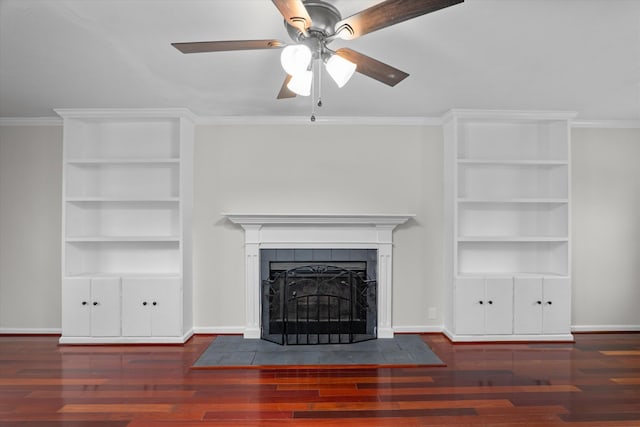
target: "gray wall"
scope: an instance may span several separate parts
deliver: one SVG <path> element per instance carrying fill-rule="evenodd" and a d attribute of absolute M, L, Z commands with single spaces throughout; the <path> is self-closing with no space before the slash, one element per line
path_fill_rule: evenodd
<path fill-rule="evenodd" d="M 196 131 L 194 231 L 195 325 L 205 331 L 234 332 L 244 325 L 243 230 L 225 220 L 221 212 L 246 213 L 416 213 L 416 218 L 395 231 L 393 317 L 394 326 L 407 330 L 437 329 L 442 323 L 442 135 L 440 127 L 415 126 L 321 125 L 242 125 L 233 126 L 199 126 Z M 573 324 L 579 329 L 640 329 L 640 312 L 635 305 L 640 299 L 640 168 L 635 164 L 640 157 L 640 129 L 575 129 L 573 133 L 573 259 L 574 297 Z M 60 326 L 60 232 L 62 128 L 54 126 L 0 126 L 0 331 L 56 331 Z M 437 317 L 429 320 L 426 308 L 436 307 Z"/>
<path fill-rule="evenodd" d="M 640 325 L 640 166 L 640 129 L 574 129 L 573 134 L 572 174 L 573 188 L 572 195 L 573 269 L 573 324 L 586 330 L 609 329 L 618 325 Z"/>
<path fill-rule="evenodd" d="M 415 213 L 415 219 L 395 230 L 393 312 L 395 325 L 440 325 L 443 321 L 426 319 L 427 306 L 439 307 L 441 303 L 442 263 L 441 201 L 442 197 L 442 136 L 440 127 L 398 126 L 295 126 L 198 127 L 196 138 L 194 239 L 196 294 L 195 308 L 196 326 L 244 326 L 244 233 L 241 227 L 230 224 L 220 213 Z"/>
<path fill-rule="evenodd" d="M 60 328 L 61 320 L 61 191 L 62 157 L 62 126 L 38 126 L 26 127 L 0 126 L 0 332 L 10 329 L 29 329 L 38 332 L 48 332 L 52 329 Z"/>

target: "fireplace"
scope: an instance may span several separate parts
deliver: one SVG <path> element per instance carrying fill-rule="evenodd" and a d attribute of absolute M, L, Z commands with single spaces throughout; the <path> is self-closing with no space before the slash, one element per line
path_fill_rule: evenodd
<path fill-rule="evenodd" d="M 310 250 L 318 252 L 322 250 L 374 250 L 376 260 L 372 267 L 367 265 L 367 280 L 375 277 L 376 284 L 375 293 L 376 309 L 375 322 L 371 318 L 366 321 L 372 324 L 377 338 L 392 338 L 394 334 L 392 323 L 392 296 L 393 292 L 392 273 L 393 258 L 392 243 L 393 230 L 397 226 L 404 223 L 415 215 L 397 214 L 223 214 L 233 223 L 241 225 L 244 230 L 245 266 L 244 278 L 246 299 L 246 322 L 244 330 L 244 338 L 260 339 L 265 326 L 263 316 L 262 301 L 263 285 L 260 279 L 269 277 L 261 275 L 263 249 L 292 250 Z M 316 266 L 331 264 L 331 263 L 317 261 Z M 370 276 L 370 268 L 375 269 L 375 276 Z M 304 267 L 300 265 L 291 265 L 292 268 Z M 309 261 L 309 259 L 295 260 L 294 261 Z"/>
<path fill-rule="evenodd" d="M 376 338 L 377 320 L 377 249 L 262 249 L 260 253 L 261 275 L 261 338 L 280 344 L 344 344 L 364 341 Z"/>

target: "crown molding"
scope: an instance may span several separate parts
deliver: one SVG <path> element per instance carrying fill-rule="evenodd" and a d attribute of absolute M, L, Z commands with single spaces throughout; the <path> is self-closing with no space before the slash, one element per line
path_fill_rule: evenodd
<path fill-rule="evenodd" d="M 61 117 L 41 117 L 37 118 L 21 117 L 0 117 L 0 126 L 61 126 L 63 122 L 62 118 L 103 118 L 107 117 L 116 118 L 124 118 L 129 117 L 136 118 L 187 117 L 197 125 L 211 126 L 288 125 L 304 125 L 308 126 L 331 125 L 397 126 L 441 126 L 443 120 L 438 117 L 367 117 L 350 116 L 346 117 L 330 116 L 318 116 L 315 122 L 311 122 L 308 116 L 199 116 L 186 109 L 54 109 Z"/>
<path fill-rule="evenodd" d="M 571 111 L 521 110 L 502 110 L 464 109 L 451 109 L 441 116 L 443 124 L 454 118 L 463 119 L 494 119 L 502 120 L 506 119 L 515 120 L 572 120 L 578 113 Z"/>
<path fill-rule="evenodd" d="M 186 117 L 197 125 L 209 126 L 260 125 L 304 125 L 308 126 L 329 125 L 403 126 L 440 126 L 451 118 L 453 113 L 469 118 L 474 110 L 452 110 L 440 117 L 363 117 L 353 116 L 345 117 L 331 116 L 327 117 L 319 116 L 314 123 L 307 116 L 199 116 L 184 108 L 174 108 L 170 109 L 161 108 L 157 109 L 55 109 L 61 117 L 0 117 L 0 126 L 63 126 L 63 117 L 90 118 L 105 117 L 122 118 L 126 117 L 145 118 L 172 117 Z M 640 129 L 640 120 L 574 120 L 570 122 L 572 128 L 631 129 Z M 554 112 L 545 112 L 488 110 L 484 112 L 500 114 L 509 113 L 515 118 L 522 118 L 527 114 L 530 118 L 532 113 L 545 114 L 553 114 Z M 562 112 L 555 112 L 564 118 L 570 118 L 572 113 Z"/>
<path fill-rule="evenodd" d="M 185 118 L 195 122 L 198 117 L 187 108 L 108 108 L 104 109 L 86 108 L 81 108 L 77 109 L 53 109 L 57 114 L 63 118 L 78 118 L 89 119 L 93 118 L 102 119 L 106 118 L 123 119 L 131 118 L 136 119 L 180 118 Z"/>
<path fill-rule="evenodd" d="M 614 129 L 640 129 L 640 120 L 576 120 L 572 121 L 572 128 L 591 128 Z"/>
<path fill-rule="evenodd" d="M 377 117 L 371 116 L 367 117 L 361 116 L 318 116 L 315 121 L 311 121 L 309 116 L 199 116 L 195 123 L 199 125 L 241 125 L 245 126 L 250 125 L 303 125 L 309 126 L 330 125 L 352 125 L 383 126 L 440 126 L 442 122 L 441 118 L 421 117 L 397 117 L 383 116 Z"/>
<path fill-rule="evenodd" d="M 59 117 L 0 117 L 0 126 L 63 126 L 63 120 Z"/>

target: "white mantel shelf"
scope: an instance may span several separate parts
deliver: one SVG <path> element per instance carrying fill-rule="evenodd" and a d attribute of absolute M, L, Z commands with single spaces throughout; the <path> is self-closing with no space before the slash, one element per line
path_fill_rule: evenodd
<path fill-rule="evenodd" d="M 414 214 L 247 214 L 223 213 L 231 222 L 241 225 L 245 232 L 245 261 L 246 315 L 245 338 L 260 338 L 260 248 L 285 248 L 289 249 L 306 248 L 326 249 L 331 248 L 343 248 L 356 249 L 361 248 L 376 249 L 378 254 L 378 272 L 377 276 L 378 290 L 378 311 L 377 338 L 392 338 L 394 334 L 392 323 L 392 265 L 393 229 L 413 218 Z"/>
<path fill-rule="evenodd" d="M 293 224 L 311 225 L 315 224 L 350 225 L 389 225 L 396 226 L 402 224 L 415 216 L 415 214 L 241 214 L 223 213 L 228 219 L 234 223 L 242 225 Z"/>

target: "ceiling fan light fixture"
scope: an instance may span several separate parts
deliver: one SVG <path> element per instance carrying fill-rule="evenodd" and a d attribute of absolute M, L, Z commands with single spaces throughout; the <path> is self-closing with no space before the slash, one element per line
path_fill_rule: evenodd
<path fill-rule="evenodd" d="M 351 78 L 355 71 L 357 66 L 352 62 L 345 59 L 334 53 L 327 61 L 325 65 L 326 69 L 328 73 L 339 87 L 342 88 Z"/>
<path fill-rule="evenodd" d="M 307 71 L 307 69 L 312 58 L 312 53 L 308 46 L 301 44 L 289 45 L 284 48 L 281 54 L 281 64 L 286 73 L 293 76 Z"/>
<path fill-rule="evenodd" d="M 287 88 L 298 95 L 303 96 L 309 96 L 311 92 L 311 88 L 313 79 L 313 75 L 312 71 L 308 70 L 303 72 L 292 75 L 292 77 L 287 85 Z"/>

